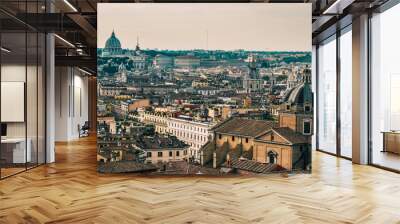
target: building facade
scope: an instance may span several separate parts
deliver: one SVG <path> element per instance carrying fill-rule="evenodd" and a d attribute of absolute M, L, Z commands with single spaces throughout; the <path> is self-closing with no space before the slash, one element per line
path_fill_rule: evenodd
<path fill-rule="evenodd" d="M 155 130 L 157 133 L 164 134 L 169 133 L 168 124 L 169 120 L 171 117 L 171 115 L 166 114 L 168 113 L 154 112 L 149 112 L 142 110 L 143 111 L 139 111 L 139 113 L 138 117 L 139 121 L 144 123 L 147 124 L 152 124 L 155 126 Z"/>
<path fill-rule="evenodd" d="M 111 97 L 120 96 L 123 91 L 126 91 L 126 87 L 116 86 L 104 86 L 99 83 L 98 86 L 98 95 L 101 96 L 107 96 Z"/>
<path fill-rule="evenodd" d="M 196 162 L 200 160 L 200 155 L 199 151 L 202 146 L 207 143 L 207 142 L 213 135 L 211 130 L 212 124 L 208 122 L 198 122 L 177 118 L 167 118 L 167 129 L 169 133 L 175 136 L 180 140 L 184 142 L 189 145 L 189 157 L 193 158 Z"/>
<path fill-rule="evenodd" d="M 214 168 L 219 167 L 225 167 L 243 169 L 243 167 L 232 167 L 231 164 L 240 164 L 249 161 L 258 169 L 267 169 L 271 171 L 286 170 L 290 171 L 297 170 L 309 170 L 311 165 L 311 149 L 310 138 L 287 127 L 278 127 L 276 123 L 269 121 L 246 119 L 233 117 L 214 128 L 214 140 L 209 142 L 201 151 L 201 162 L 203 165 L 212 164 Z M 250 168 L 245 171 L 258 173 Z"/>
<path fill-rule="evenodd" d="M 187 159 L 188 156 L 186 148 L 155 148 L 149 149 L 151 148 L 147 149 L 144 149 L 144 150 L 146 154 L 146 158 L 145 162 L 154 164 L 172 162 L 188 160 Z"/>

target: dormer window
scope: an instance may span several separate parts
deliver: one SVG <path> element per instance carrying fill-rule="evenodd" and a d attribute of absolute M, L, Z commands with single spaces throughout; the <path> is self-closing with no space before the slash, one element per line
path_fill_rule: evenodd
<path fill-rule="evenodd" d="M 311 107 L 308 105 L 306 105 L 305 108 L 305 112 L 310 112 L 311 111 Z"/>

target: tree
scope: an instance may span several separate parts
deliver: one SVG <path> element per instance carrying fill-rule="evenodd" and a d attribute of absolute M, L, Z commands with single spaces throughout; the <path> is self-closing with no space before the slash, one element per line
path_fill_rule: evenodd
<path fill-rule="evenodd" d="M 145 129 L 143 135 L 148 136 L 154 136 L 155 134 L 155 129 L 154 125 L 150 124 L 147 124 L 145 127 Z"/>

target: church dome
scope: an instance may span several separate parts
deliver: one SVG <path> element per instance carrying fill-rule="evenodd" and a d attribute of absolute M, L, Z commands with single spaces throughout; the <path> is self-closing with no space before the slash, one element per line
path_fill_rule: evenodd
<path fill-rule="evenodd" d="M 303 105 L 306 103 L 312 103 L 312 92 L 309 84 L 307 83 L 302 83 L 293 89 L 287 97 L 287 102 L 292 105 Z"/>
<path fill-rule="evenodd" d="M 106 41 L 105 48 L 112 49 L 121 49 L 121 44 L 119 40 L 115 35 L 114 31 L 113 31 L 110 38 Z"/>
<path fill-rule="evenodd" d="M 284 102 L 286 102 L 290 105 L 297 105 L 312 104 L 313 100 L 313 94 L 312 92 L 310 82 L 311 84 L 311 70 L 308 68 L 306 68 L 302 76 L 302 83 L 295 86 L 295 87 L 291 88 L 287 91 L 285 93 L 283 98 Z"/>

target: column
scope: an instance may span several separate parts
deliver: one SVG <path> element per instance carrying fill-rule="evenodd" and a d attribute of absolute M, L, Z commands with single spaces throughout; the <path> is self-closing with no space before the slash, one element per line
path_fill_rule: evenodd
<path fill-rule="evenodd" d="M 55 162 L 55 146 L 54 142 L 55 130 L 55 42 L 53 34 L 47 34 L 46 37 L 46 163 L 50 163 Z"/>
<path fill-rule="evenodd" d="M 352 159 L 354 163 L 361 164 L 368 164 L 368 88 L 368 15 L 364 14 L 359 17 L 353 19 L 352 30 L 353 30 L 352 39 L 352 48 L 353 52 L 352 59 L 352 83 L 352 93 L 353 97 L 352 104 L 353 109 L 352 114 Z"/>

